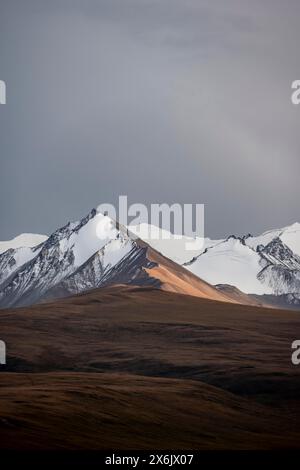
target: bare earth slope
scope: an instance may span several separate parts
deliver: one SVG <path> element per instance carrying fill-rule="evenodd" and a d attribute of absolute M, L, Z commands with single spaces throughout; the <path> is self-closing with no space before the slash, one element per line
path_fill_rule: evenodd
<path fill-rule="evenodd" d="M 220 449 L 300 447 L 300 369 L 291 364 L 291 343 L 300 331 L 300 313 L 218 302 L 149 288 L 115 286 L 47 304 L 0 312 L 1 337 L 7 344 L 7 365 L 1 372 L 0 405 L 0 447 L 5 448 L 98 449 L 105 448 L 134 449 Z"/>

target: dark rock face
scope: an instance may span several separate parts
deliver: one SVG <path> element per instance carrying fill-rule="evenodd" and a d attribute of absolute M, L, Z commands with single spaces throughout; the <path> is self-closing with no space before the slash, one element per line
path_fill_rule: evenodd
<path fill-rule="evenodd" d="M 294 303 L 294 299 L 300 296 L 300 258 L 292 252 L 292 250 L 283 243 L 280 238 L 276 238 L 268 244 L 260 249 L 261 261 L 263 268 L 258 275 L 259 279 L 269 285 L 273 290 L 275 295 L 284 295 L 288 303 L 291 301 Z"/>
<path fill-rule="evenodd" d="M 156 280 L 150 279 L 144 268 L 150 268 L 153 264 L 147 258 L 147 249 L 141 246 L 129 236 L 127 232 L 107 218 L 113 228 L 104 242 L 97 239 L 96 228 L 96 220 L 97 212 L 93 209 L 88 215 L 76 223 L 69 223 L 56 231 L 43 243 L 37 247 L 24 249 L 11 249 L 0 255 L 0 307 L 3 308 L 28 305 L 47 299 L 75 294 L 99 287 L 119 283 L 155 284 Z M 91 251 L 91 256 L 84 256 L 86 249 Z M 96 248 L 91 250 L 89 244 Z"/>

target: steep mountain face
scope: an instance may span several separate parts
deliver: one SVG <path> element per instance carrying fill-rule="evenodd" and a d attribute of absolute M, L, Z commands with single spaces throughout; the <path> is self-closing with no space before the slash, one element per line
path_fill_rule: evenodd
<path fill-rule="evenodd" d="M 233 286 L 243 293 L 263 296 L 261 301 L 276 304 L 276 296 L 280 305 L 289 304 L 296 306 L 300 304 L 300 224 L 296 223 L 288 227 L 263 233 L 261 236 L 254 237 L 250 234 L 240 237 L 232 235 L 224 240 L 216 240 L 204 239 L 202 248 L 196 253 L 192 253 L 188 259 L 189 253 L 184 247 L 185 238 L 179 246 L 178 241 L 171 238 L 164 243 L 160 240 L 148 238 L 145 240 L 166 256 L 178 261 L 188 270 L 200 278 L 215 286 Z M 177 253 L 176 249 L 183 249 L 184 253 Z"/>
<path fill-rule="evenodd" d="M 70 223 L 54 232 L 44 243 L 34 248 L 20 248 L 16 250 L 11 249 L 0 256 L 0 263 L 5 269 L 1 270 L 0 305 L 5 307 L 17 305 L 25 305 L 33 303 L 48 295 L 49 291 L 57 287 L 64 286 L 63 282 L 65 281 L 67 293 L 67 284 L 71 286 L 73 281 L 72 293 L 76 293 L 75 284 L 80 285 L 79 276 L 82 269 L 82 279 L 81 284 L 82 290 L 95 287 L 101 281 L 101 277 L 115 264 L 133 249 L 133 243 L 128 236 L 115 228 L 111 220 L 93 210 L 89 215 L 78 222 Z M 79 286 L 77 292 L 82 292 Z M 88 272 L 89 276 L 85 277 Z"/>
<path fill-rule="evenodd" d="M 148 285 L 171 291 L 224 301 L 231 301 L 230 297 L 202 281 L 182 267 L 158 254 L 146 244 L 131 235 L 128 229 L 115 223 L 108 217 L 92 210 L 90 214 L 78 222 L 68 224 L 54 232 L 51 236 L 42 243 L 34 247 L 11 248 L 0 255 L 0 308 L 28 305 L 44 300 L 80 293 L 94 288 L 116 284 L 125 284 Z"/>
<path fill-rule="evenodd" d="M 68 296 L 100 287 L 118 284 L 150 285 L 162 289 L 217 300 L 242 303 L 268 303 L 281 306 L 285 305 L 300 306 L 300 224 L 268 232 L 256 237 L 249 235 L 239 237 L 232 235 L 224 240 L 196 239 L 197 244 L 191 245 L 195 239 L 189 237 L 175 238 L 168 232 L 152 226 L 122 227 L 109 218 L 93 210 L 79 222 L 70 223 L 55 231 L 49 238 L 42 236 L 20 236 L 8 243 L 6 251 L 0 254 L 0 308 L 28 305 L 44 300 Z M 22 239 L 26 246 L 19 246 Z M 229 286 L 232 286 L 238 290 L 232 290 Z"/>
<path fill-rule="evenodd" d="M 220 245 L 225 249 L 221 265 L 223 269 L 223 283 L 231 284 L 248 294 L 262 295 L 264 301 L 274 304 L 300 306 L 300 224 L 293 224 L 292 226 L 279 230 L 267 232 L 260 237 L 247 236 L 235 240 L 235 249 L 231 252 L 226 249 L 226 241 Z M 209 274 L 209 280 L 203 275 L 204 279 L 208 280 L 214 284 L 219 283 L 217 279 L 221 274 L 214 262 L 214 258 L 217 250 L 210 250 L 205 254 L 201 255 L 193 262 L 186 267 L 200 276 L 205 268 Z M 243 257 L 237 254 L 244 250 Z M 274 296 L 278 297 L 277 302 Z"/>
<path fill-rule="evenodd" d="M 268 286 L 275 295 L 294 294 L 294 298 L 298 294 L 300 298 L 300 257 L 297 255 L 281 241 L 280 237 L 277 237 L 264 247 L 263 248 L 260 244 L 257 249 L 262 258 L 262 264 L 266 265 L 258 274 L 258 278 L 264 285 Z"/>
<path fill-rule="evenodd" d="M 159 288 L 160 284 L 159 280 L 151 277 L 147 274 L 146 269 L 150 269 L 156 265 L 147 258 L 147 249 L 139 247 L 138 244 L 128 241 L 117 247 L 115 243 L 109 243 L 96 253 L 85 263 L 77 269 L 74 273 L 67 277 L 57 284 L 44 295 L 44 299 L 53 299 L 67 296 L 83 292 L 97 288 L 117 284 L 124 284 L 147 285 Z M 112 249 L 116 249 L 114 255 L 114 262 L 108 262 L 109 255 L 108 254 Z"/>
<path fill-rule="evenodd" d="M 203 277 L 210 283 L 214 285 L 219 284 L 226 284 L 234 286 L 243 292 L 248 293 L 255 293 L 260 294 L 271 293 L 271 289 L 266 288 L 257 277 L 262 268 L 260 255 L 247 246 L 242 243 L 240 239 L 230 238 L 212 248 L 209 248 L 203 253 L 189 262 L 185 264 L 186 268 L 198 276 Z"/>

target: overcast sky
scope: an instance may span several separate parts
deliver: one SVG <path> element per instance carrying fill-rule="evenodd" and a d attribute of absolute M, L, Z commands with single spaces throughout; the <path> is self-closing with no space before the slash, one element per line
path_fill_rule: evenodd
<path fill-rule="evenodd" d="M 130 202 L 205 203 L 205 235 L 213 237 L 250 232 L 255 233 L 299 221 L 300 177 L 300 108 L 291 104 L 291 82 L 300 78 L 299 54 L 300 34 L 300 0 L 237 0 L 0 0 L 0 78 L 7 84 L 7 104 L 0 106 L 0 148 L 1 162 L 0 185 L 0 240 L 8 239 L 22 232 L 50 233 L 70 220 L 76 220 L 101 203 L 116 203 L 120 194 L 127 194 Z"/>

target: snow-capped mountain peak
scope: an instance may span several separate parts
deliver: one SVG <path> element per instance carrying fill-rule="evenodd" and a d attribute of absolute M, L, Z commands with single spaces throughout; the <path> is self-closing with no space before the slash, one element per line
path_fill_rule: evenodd
<path fill-rule="evenodd" d="M 31 304 L 41 300 L 73 294 L 114 283 L 131 283 L 156 286 L 165 285 L 166 289 L 195 295 L 199 294 L 220 300 L 228 300 L 207 285 L 202 286 L 201 279 L 214 286 L 223 286 L 230 285 L 247 294 L 270 296 L 280 296 L 294 303 L 300 302 L 300 224 L 296 223 L 287 227 L 266 232 L 259 236 L 248 234 L 244 236 L 231 235 L 222 240 L 201 239 L 200 248 L 190 251 L 187 247 L 193 239 L 189 237 L 172 235 L 168 231 L 152 226 L 123 227 L 115 221 L 93 209 L 88 215 L 78 221 L 69 222 L 49 236 L 25 234 L 9 242 L 4 242 L 6 250 L 0 253 L 0 307 L 7 307 Z M 165 258 L 170 258 L 173 264 L 169 265 Z M 151 255 L 150 245 L 155 250 Z"/>
<path fill-rule="evenodd" d="M 184 249 L 184 243 L 180 245 L 172 240 L 165 243 L 161 240 L 146 239 L 148 243 L 166 256 L 181 264 L 188 270 L 200 278 L 213 285 L 232 285 L 247 294 L 284 296 L 288 299 L 292 297 L 294 303 L 300 298 L 300 223 L 295 223 L 289 226 L 279 229 L 270 230 L 258 236 L 253 236 L 249 234 L 243 236 L 229 235 L 226 239 L 216 240 L 204 239 L 203 248 L 199 251 L 191 254 Z"/>
<path fill-rule="evenodd" d="M 14 249 L 27 247 L 30 248 L 34 247 L 44 242 L 48 237 L 45 235 L 36 234 L 28 233 L 23 233 L 8 241 L 0 241 L 0 254 L 8 250 L 9 249 Z"/>
<path fill-rule="evenodd" d="M 230 302 L 236 301 L 199 279 L 179 265 L 162 256 L 150 247 L 147 243 L 143 242 L 127 228 L 93 209 L 87 216 L 76 222 L 70 222 L 53 233 L 44 242 L 33 248 L 24 247 L 16 249 L 10 249 L 0 255 L 0 304 L 1 308 L 28 305 L 37 302 L 79 293 L 100 287 L 116 284 L 130 284 L 155 287 L 170 291 Z"/>
<path fill-rule="evenodd" d="M 259 246 L 265 246 L 275 239 L 280 238 L 284 244 L 288 246 L 294 253 L 300 255 L 300 224 L 297 222 L 291 225 L 280 229 L 276 229 L 264 232 L 262 235 L 258 236 L 250 237 L 246 242 L 248 246 L 255 249 Z"/>
<path fill-rule="evenodd" d="M 93 209 L 87 216 L 77 222 L 70 222 L 57 230 L 41 244 L 33 248 L 24 247 L 9 250 L 0 255 L 0 267 L 1 271 L 0 282 L 0 301 L 2 305 L 9 306 L 21 303 L 30 303 L 35 301 L 75 272 L 93 256 L 105 247 L 107 247 L 102 254 L 103 269 L 118 261 L 118 256 L 124 256 L 132 247 L 127 234 L 120 231 L 116 228 L 114 221 Z"/>

